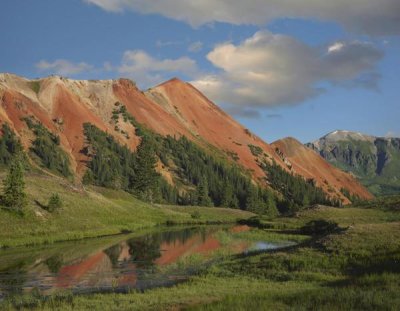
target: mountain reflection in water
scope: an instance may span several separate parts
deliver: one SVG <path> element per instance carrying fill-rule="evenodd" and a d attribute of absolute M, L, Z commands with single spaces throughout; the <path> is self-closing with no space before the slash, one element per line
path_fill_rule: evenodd
<path fill-rule="evenodd" d="M 61 289 L 69 289 L 75 292 L 85 292 L 113 290 L 142 289 L 173 284 L 177 281 L 186 278 L 191 272 L 186 268 L 168 270 L 167 267 L 190 255 L 201 254 L 205 261 L 211 257 L 211 253 L 223 247 L 216 236 L 219 231 L 226 230 L 233 232 L 242 232 L 251 229 L 245 226 L 228 227 L 199 227 L 174 230 L 149 234 L 139 237 L 124 239 L 124 235 L 119 237 L 120 241 L 113 243 L 106 239 L 105 244 L 101 244 L 97 238 L 87 242 L 64 243 L 61 247 L 57 245 L 45 247 L 39 250 L 26 248 L 14 250 L 9 254 L 0 252 L 0 295 L 28 292 L 34 288 L 39 289 L 41 293 L 48 294 Z M 243 242 L 237 242 L 230 246 L 231 251 L 238 253 L 245 251 L 256 245 L 255 243 Z M 280 247 L 272 244 L 272 248 Z"/>

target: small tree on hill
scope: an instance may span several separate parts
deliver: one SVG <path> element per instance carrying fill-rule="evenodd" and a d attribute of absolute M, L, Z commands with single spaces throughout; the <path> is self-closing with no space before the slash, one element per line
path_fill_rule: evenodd
<path fill-rule="evenodd" d="M 3 182 L 4 187 L 2 201 L 5 206 L 15 210 L 21 212 L 27 202 L 25 190 L 24 173 L 24 169 L 21 161 L 19 157 L 12 161 L 8 174 Z"/>
<path fill-rule="evenodd" d="M 60 197 L 57 193 L 53 193 L 50 198 L 47 206 L 47 210 L 50 212 L 54 212 L 53 211 L 62 207 L 62 202 Z"/>

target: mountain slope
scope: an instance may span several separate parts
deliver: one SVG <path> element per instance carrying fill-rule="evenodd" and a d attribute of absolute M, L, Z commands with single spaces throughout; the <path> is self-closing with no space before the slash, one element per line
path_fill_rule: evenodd
<path fill-rule="evenodd" d="M 55 76 L 42 79 L 30 80 L 10 74 L 0 74 L 0 123 L 8 123 L 21 139 L 26 151 L 31 147 L 33 135 L 23 119 L 30 116 L 39 121 L 52 133 L 59 136 L 60 146 L 67 154 L 71 161 L 71 168 L 78 180 L 83 176 L 90 158 L 88 152 L 82 152 L 88 146 L 83 131 L 83 124 L 90 123 L 111 136 L 119 143 L 134 151 L 141 140 L 137 133 L 137 126 L 116 111 L 122 107 L 140 124 L 162 136 L 169 135 L 175 137 L 185 136 L 191 141 L 219 157 L 228 157 L 232 163 L 237 163 L 251 174 L 254 180 L 261 184 L 265 184 L 265 173 L 260 167 L 257 155 L 262 154 L 269 163 L 275 162 L 285 170 L 290 170 L 280 154 L 276 152 L 275 147 L 266 143 L 243 127 L 192 86 L 177 79 L 170 80 L 145 92 L 140 91 L 132 81 L 126 79 L 78 81 Z M 352 188 L 358 196 L 366 198 L 370 196 L 354 179 L 336 181 L 326 179 L 333 192 L 326 192 L 330 195 L 343 197 L 340 192 L 340 188 Z M 321 162 L 318 170 L 299 170 L 295 172 L 306 178 L 313 178 L 318 186 L 327 188 L 324 184 L 327 175 L 325 162 Z M 168 167 L 168 163 L 159 163 L 158 167 L 163 176 L 171 181 L 180 177 L 170 172 L 176 168 Z M 309 160 L 303 157 L 299 162 Z"/>
<path fill-rule="evenodd" d="M 400 138 L 387 138 L 370 136 L 355 132 L 345 131 L 334 131 L 313 142 L 306 145 L 319 153 L 322 157 L 337 167 L 353 174 L 372 192 L 377 195 L 400 193 Z"/>
<path fill-rule="evenodd" d="M 167 112 L 179 121 L 196 137 L 219 149 L 224 151 L 245 167 L 253 171 L 256 178 L 262 178 L 264 174 L 254 159 L 254 158 L 248 145 L 253 145 L 258 146 L 273 159 L 283 165 L 283 162 L 275 154 L 270 146 L 242 126 L 209 100 L 201 93 L 191 85 L 183 82 L 177 79 L 172 79 L 156 87 L 149 90 L 145 93 L 147 97 L 156 102 Z"/>
<path fill-rule="evenodd" d="M 349 190 L 352 193 L 364 198 L 370 198 L 372 197 L 364 187 L 357 183 L 355 178 L 330 164 L 311 150 L 303 145 L 294 138 L 289 137 L 274 142 L 271 144 L 287 163 L 293 173 L 301 175 L 307 178 L 314 178 L 323 189 L 329 193 L 334 193 L 338 189 L 344 188 Z"/>

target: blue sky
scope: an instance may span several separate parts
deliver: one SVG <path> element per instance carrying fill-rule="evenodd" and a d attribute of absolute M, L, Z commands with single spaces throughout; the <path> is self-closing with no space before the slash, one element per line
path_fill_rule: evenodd
<path fill-rule="evenodd" d="M 326 1 L 299 0 L 295 1 L 251 0 L 246 2 L 233 0 L 208 1 L 156 0 L 73 0 L 66 1 L 40 0 L 33 1 L 3 0 L 0 15 L 0 72 L 9 72 L 32 78 L 56 74 L 78 79 L 103 79 L 128 77 L 134 80 L 144 89 L 175 76 L 192 83 L 246 126 L 268 142 L 287 136 L 293 136 L 305 143 L 336 129 L 353 130 L 381 136 L 400 136 L 399 70 L 400 66 L 400 5 L 397 0 L 365 0 L 363 8 L 357 0 L 340 0 L 328 5 Z"/>

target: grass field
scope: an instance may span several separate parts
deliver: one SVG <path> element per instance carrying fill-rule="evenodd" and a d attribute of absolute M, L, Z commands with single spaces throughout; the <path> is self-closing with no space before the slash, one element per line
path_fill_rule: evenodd
<path fill-rule="evenodd" d="M 310 220 L 327 219 L 337 222 L 342 230 L 338 232 L 305 240 L 299 236 L 297 246 L 277 251 L 247 256 L 230 256 L 187 282 L 170 288 L 161 288 L 147 291 L 143 293 L 134 292 L 129 294 L 99 294 L 87 296 L 73 296 L 67 293 L 52 297 L 45 301 L 37 297 L 14 298 L 3 305 L 3 308 L 13 310 L 19 307 L 29 307 L 46 310 L 93 310 L 97 308 L 107 310 L 174 310 L 178 309 L 203 310 L 385 310 L 400 310 L 400 213 L 386 209 L 374 208 L 335 208 L 321 207 L 316 209 L 305 211 L 293 218 L 278 218 L 274 221 L 268 220 L 271 226 L 281 227 L 283 223 L 293 229 L 298 229 Z M 279 234 L 279 230 L 266 229 L 264 234 Z M 263 234 L 258 230 L 257 235 Z"/>
<path fill-rule="evenodd" d="M 4 247 L 45 243 L 51 243 L 57 241 L 71 240 L 115 234 L 170 223 L 234 222 L 238 219 L 252 216 L 253 214 L 239 210 L 219 208 L 191 207 L 179 207 L 155 205 L 151 205 L 138 200 L 126 192 L 93 187 L 85 189 L 76 188 L 71 184 L 64 180 L 42 175 L 29 174 L 26 179 L 28 198 L 28 205 L 23 216 L 0 207 L 0 247 Z M 62 200 L 63 206 L 60 210 L 50 213 L 40 206 L 45 206 L 52 193 L 58 193 Z M 192 218 L 193 211 L 199 211 L 200 217 Z"/>

